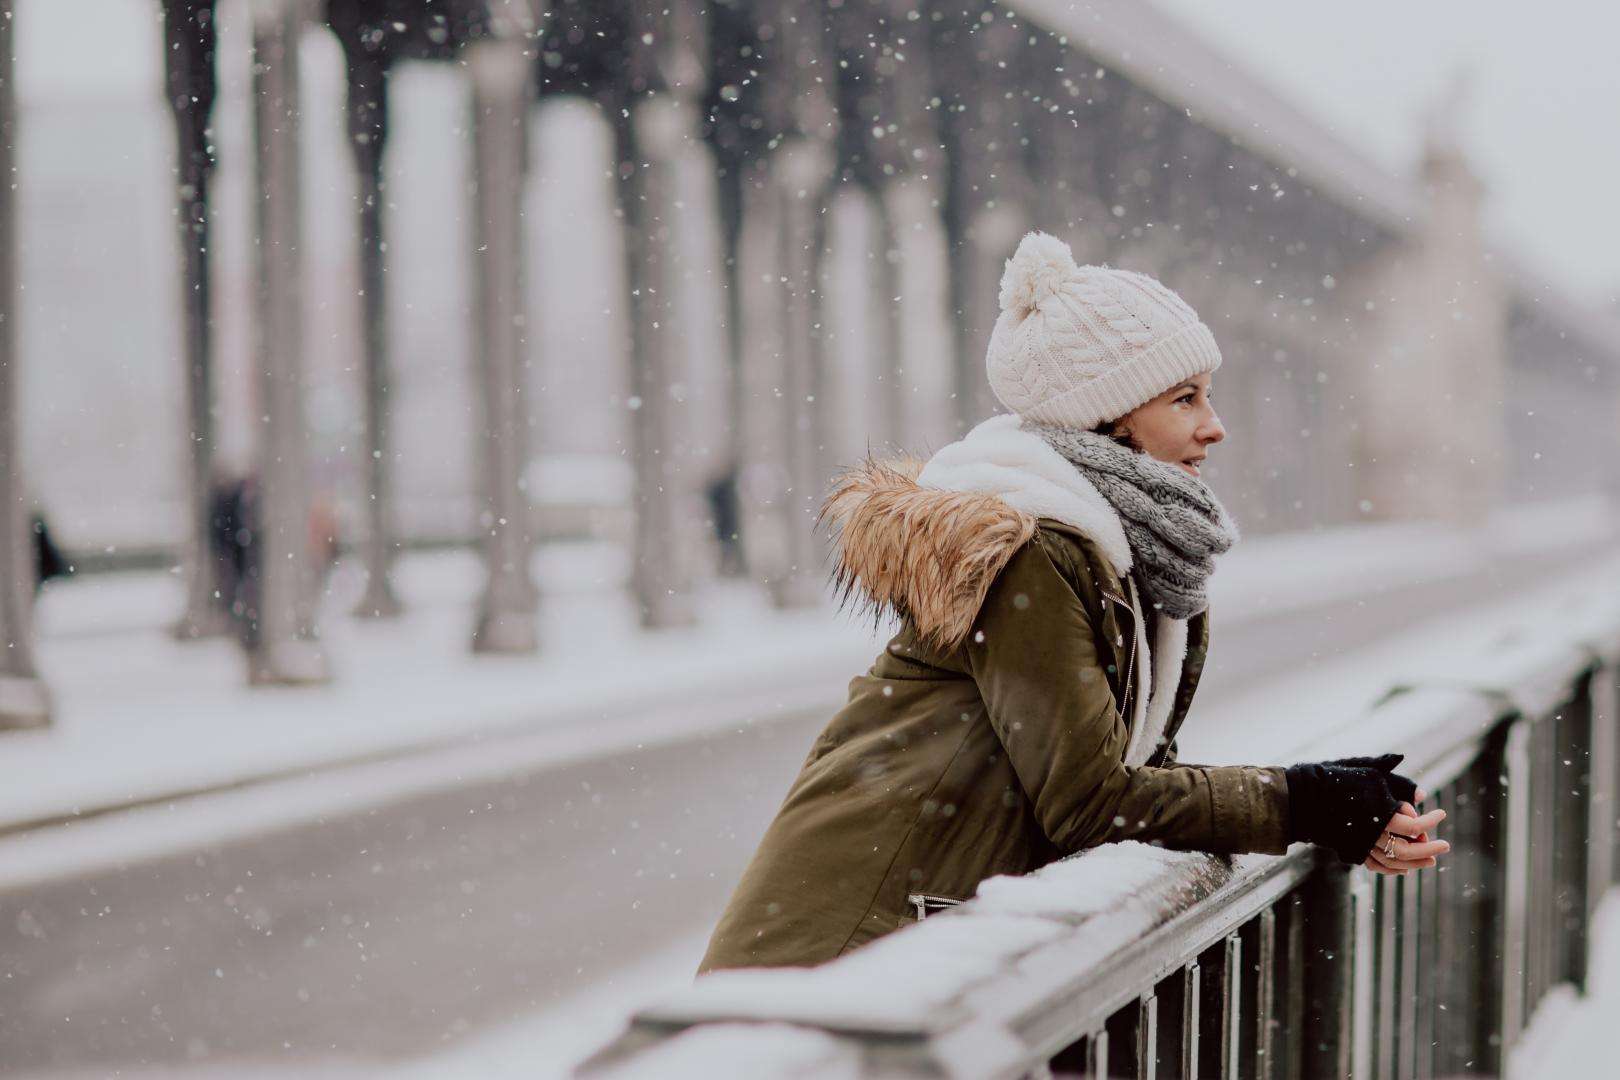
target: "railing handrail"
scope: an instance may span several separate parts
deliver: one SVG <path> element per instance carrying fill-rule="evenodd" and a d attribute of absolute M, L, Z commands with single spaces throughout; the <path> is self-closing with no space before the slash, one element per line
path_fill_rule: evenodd
<path fill-rule="evenodd" d="M 722 1023 L 789 1023 L 862 1044 L 868 1074 L 900 1060 L 947 1075 L 1022 1076 L 1086 1033 L 1099 1032 L 1106 1019 L 1296 887 L 1332 860 L 1301 844 L 1285 855 L 1227 858 L 1131 845 L 1108 845 L 1050 865 L 1026 877 L 991 879 L 973 900 L 816 969 L 743 970 L 716 973 L 637 1013 L 627 1034 L 585 1067 L 616 1063 L 687 1029 Z M 1382 733 L 1399 734 L 1408 754 L 1404 768 L 1433 792 L 1466 773 L 1501 730 L 1522 718 L 1532 725 L 1555 718 L 1595 671 L 1620 667 L 1620 613 L 1597 609 L 1571 626 L 1566 612 L 1559 633 L 1511 633 L 1479 669 L 1436 672 L 1432 681 L 1395 687 L 1355 723 L 1321 739 L 1323 757 L 1383 744 Z M 1099 908 L 1095 892 L 1129 860 L 1146 857 L 1163 864 L 1151 874 L 1136 865 L 1110 903 Z M 1066 889 L 1061 884 L 1084 874 L 1086 889 Z M 971 946 L 974 955 L 941 960 Z"/>

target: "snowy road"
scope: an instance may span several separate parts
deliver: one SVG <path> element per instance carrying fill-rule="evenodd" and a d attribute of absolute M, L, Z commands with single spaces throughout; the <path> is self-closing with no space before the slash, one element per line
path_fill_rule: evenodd
<path fill-rule="evenodd" d="M 542 1014 L 580 1017 L 583 998 L 619 972 L 616 1002 L 635 996 L 624 974 L 668 979 L 696 956 L 695 936 L 711 921 L 827 711 L 819 708 L 735 732 L 699 735 L 603 757 L 523 767 L 504 777 L 473 779 L 268 835 L 210 844 L 120 870 L 94 869 L 0 893 L 6 977 L 0 983 L 0 1064 L 7 1073 L 36 1076 L 167 1075 L 193 1065 L 196 1075 L 370 1075 L 385 1061 L 437 1076 L 460 1060 L 471 1075 L 498 1075 L 483 1057 L 535 1037 Z M 1361 597 L 1215 626 L 1215 646 L 1195 716 L 1234 726 L 1261 685 L 1318 671 L 1336 683 L 1341 708 L 1378 692 L 1376 669 L 1346 685 L 1357 648 L 1376 641 L 1382 651 L 1426 636 L 1417 614 L 1458 613 L 1492 599 L 1505 611 L 1510 597 L 1579 573 L 1572 553 L 1551 569 L 1543 558 L 1497 563 L 1488 573 L 1381 591 L 1365 582 Z M 227 803 L 211 799 L 190 812 L 228 814 Z M 163 829 L 162 811 L 149 811 L 143 827 Z"/>

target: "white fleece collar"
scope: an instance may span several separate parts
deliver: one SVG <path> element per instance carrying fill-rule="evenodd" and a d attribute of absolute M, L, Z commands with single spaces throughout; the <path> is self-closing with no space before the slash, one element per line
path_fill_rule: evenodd
<path fill-rule="evenodd" d="M 1160 747 L 1186 654 L 1188 631 L 1187 621 L 1160 617 L 1153 651 L 1148 646 L 1142 608 L 1129 573 L 1134 561 L 1118 514 L 1087 478 L 1040 437 L 1020 428 L 1017 415 L 1001 414 L 980 423 L 961 439 L 942 447 L 927 463 L 917 479 L 921 485 L 941 490 L 993 494 L 1017 510 L 1063 522 L 1095 541 L 1127 587 L 1127 598 L 1132 610 L 1137 653 L 1135 703 L 1124 763 L 1140 766 Z M 1161 663 L 1151 662 L 1155 651 Z"/>
<path fill-rule="evenodd" d="M 1012 507 L 1038 517 L 1052 517 L 1078 530 L 1097 542 L 1121 579 L 1132 569 L 1132 555 L 1118 514 L 1090 481 L 1039 436 L 1020 428 L 1017 415 L 1000 414 L 980 423 L 959 440 L 943 447 L 930 458 L 917 479 L 921 485 L 949 491 L 968 491 L 995 494 Z"/>

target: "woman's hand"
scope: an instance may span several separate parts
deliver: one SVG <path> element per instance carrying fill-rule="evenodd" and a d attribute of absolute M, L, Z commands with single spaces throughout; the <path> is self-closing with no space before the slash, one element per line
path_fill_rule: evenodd
<path fill-rule="evenodd" d="M 1451 850 L 1448 841 L 1429 838 L 1433 831 L 1446 816 L 1445 810 L 1437 809 L 1420 816 L 1412 804 L 1403 802 L 1398 812 L 1393 815 L 1363 865 L 1373 872 L 1401 877 L 1413 870 L 1437 866 L 1437 857 Z M 1421 804 L 1426 798 L 1426 792 L 1417 791 L 1414 799 Z"/>

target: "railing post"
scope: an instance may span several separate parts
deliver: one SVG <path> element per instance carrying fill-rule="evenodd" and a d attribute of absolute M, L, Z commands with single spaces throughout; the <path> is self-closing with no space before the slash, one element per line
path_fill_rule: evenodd
<path fill-rule="evenodd" d="M 1356 954 L 1357 895 L 1348 868 L 1324 861 L 1300 889 L 1303 912 L 1304 951 L 1301 1029 L 1301 1073 L 1306 1077 L 1343 1078 L 1351 1074 L 1354 1047 L 1353 1018 L 1353 995 L 1356 987 L 1355 972 L 1361 958 Z"/>
<path fill-rule="evenodd" d="M 1136 1063 L 1138 1080 L 1157 1080 L 1158 1043 L 1157 1000 L 1155 994 L 1149 993 L 1139 999 L 1137 1017 L 1136 1042 Z"/>
<path fill-rule="evenodd" d="M 1501 948 L 1504 924 L 1504 843 L 1508 795 L 1504 756 L 1508 730 L 1503 726 L 1486 740 L 1476 761 L 1444 790 L 1439 804 L 1449 812 L 1445 830 L 1453 850 L 1443 863 L 1446 871 L 1435 879 L 1444 911 L 1438 938 L 1439 962 L 1437 996 L 1446 1009 L 1436 1014 L 1436 1073 L 1441 1076 L 1489 1074 L 1498 1067 L 1502 1044 L 1499 1028 L 1502 1008 Z"/>
<path fill-rule="evenodd" d="M 1584 994 L 1587 982 L 1592 856 L 1592 839 L 1606 837 L 1605 833 L 1592 831 L 1592 811 L 1598 767 L 1593 751 L 1596 722 L 1593 694 L 1602 669 L 1598 668 L 1579 680 L 1574 698 L 1560 711 L 1557 729 L 1558 743 L 1549 766 L 1555 776 L 1552 791 L 1557 801 L 1558 842 L 1556 851 L 1558 862 L 1556 909 L 1559 932 L 1557 978 L 1570 980 Z"/>
<path fill-rule="evenodd" d="M 1256 1013 L 1253 1026 L 1255 1040 L 1253 1062 L 1254 1076 L 1262 1078 L 1272 1075 L 1274 1068 L 1276 1040 L 1274 1036 L 1276 1027 L 1274 978 L 1276 963 L 1276 916 L 1274 908 L 1268 907 L 1258 915 L 1256 931 L 1256 956 L 1253 966 L 1256 975 L 1254 996 Z"/>
<path fill-rule="evenodd" d="M 1438 1021 L 1447 1000 L 1445 988 L 1450 971 L 1441 915 L 1441 897 L 1451 873 L 1442 874 L 1437 871 L 1419 873 L 1417 880 L 1418 932 L 1423 988 L 1418 992 L 1420 1000 L 1414 1002 L 1416 1016 L 1414 1028 L 1414 1076 L 1427 1080 L 1436 1074 L 1436 1045 L 1440 1037 Z M 1446 792 L 1435 792 L 1431 805 L 1439 805 Z"/>
<path fill-rule="evenodd" d="M 1417 1033 L 1417 1016 L 1427 1008 L 1422 995 L 1433 966 L 1424 961 L 1425 948 L 1429 943 L 1421 932 L 1419 903 L 1421 883 L 1432 872 L 1418 871 L 1400 879 L 1390 879 L 1398 882 L 1399 908 L 1398 914 L 1400 947 L 1396 1022 L 1399 1040 L 1395 1075 L 1402 1080 L 1409 1080 L 1416 1075 L 1418 1056 Z"/>
<path fill-rule="evenodd" d="M 1590 732 L 1590 798 L 1588 804 L 1587 832 L 1592 841 L 1586 846 L 1588 856 L 1586 905 L 1589 919 L 1615 878 L 1615 846 L 1620 843 L 1620 831 L 1617 827 L 1617 773 L 1620 769 L 1620 741 L 1617 737 L 1618 669 L 1611 663 L 1604 663 L 1594 671 L 1588 684 Z"/>
<path fill-rule="evenodd" d="M 1400 913 L 1399 888 L 1402 880 L 1385 874 L 1369 878 L 1373 900 L 1373 933 L 1370 939 L 1374 977 L 1374 1003 L 1371 1040 L 1374 1075 L 1382 1078 L 1395 1076 L 1395 1055 L 1399 1040 L 1398 1021 L 1399 1017 L 1398 980 L 1400 955 L 1398 934 Z"/>
<path fill-rule="evenodd" d="M 1281 1014 L 1276 1024 L 1272 1047 L 1272 1067 L 1269 1075 L 1275 1080 L 1297 1080 L 1304 1075 L 1302 1057 L 1305 1033 L 1304 1019 L 1307 988 L 1305 977 L 1307 961 L 1306 919 L 1308 912 L 1304 891 L 1298 888 L 1289 895 L 1284 913 L 1283 943 L 1278 953 L 1274 979 L 1274 996 L 1281 993 Z"/>
<path fill-rule="evenodd" d="M 0 730 L 43 726 L 49 723 L 51 710 L 48 693 L 35 668 L 33 652 L 33 599 L 36 575 L 22 462 L 17 373 L 20 364 L 16 331 L 18 299 L 15 196 L 16 172 L 17 111 L 14 84 L 12 0 L 0 0 L 0 634 L 8 645 L 0 659 Z"/>
<path fill-rule="evenodd" d="M 482 538 L 486 578 L 479 602 L 472 645 L 475 652 L 517 654 L 538 649 L 538 592 L 531 575 L 533 509 L 523 476 L 528 457 L 527 320 L 524 299 L 524 248 L 528 232 L 521 209 L 528 166 L 527 120 L 532 81 L 527 0 L 514 0 L 492 11 L 492 36 L 470 42 L 463 50 L 472 85 L 472 132 L 474 171 L 474 272 L 476 360 L 483 417 L 482 454 L 477 457 L 479 504 L 477 527 Z"/>
<path fill-rule="evenodd" d="M 1498 1066 L 1525 1022 L 1525 956 L 1528 932 L 1531 802 L 1531 753 L 1532 721 L 1525 717 L 1511 722 L 1504 751 L 1505 810 L 1500 851 L 1502 912 L 1502 936 L 1496 975 L 1501 988 L 1500 1009 L 1495 1048 Z"/>
<path fill-rule="evenodd" d="M 257 228 L 257 348 L 263 423 L 258 445 L 259 515 L 258 601 L 249 638 L 249 676 L 252 683 L 304 683 L 325 681 L 330 675 L 315 627 L 315 571 L 309 533 L 310 498 L 305 452 L 308 429 L 304 415 L 301 198 L 299 44 L 306 16 L 303 0 L 255 0 L 253 8 L 253 79 Z"/>

